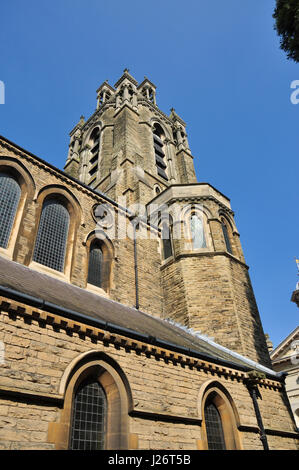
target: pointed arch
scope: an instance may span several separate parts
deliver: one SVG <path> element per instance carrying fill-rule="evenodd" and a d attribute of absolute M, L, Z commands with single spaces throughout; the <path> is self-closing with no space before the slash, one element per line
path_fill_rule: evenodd
<path fill-rule="evenodd" d="M 36 200 L 37 207 L 36 216 L 36 222 L 33 237 L 34 243 L 31 249 L 29 262 L 31 267 L 56 276 L 61 277 L 68 281 L 70 280 L 71 271 L 75 247 L 76 234 L 79 226 L 82 221 L 82 210 L 75 196 L 67 189 L 60 185 L 50 185 L 43 188 L 38 194 Z M 60 248 L 56 250 L 56 238 Z M 55 240 L 51 235 L 54 230 L 55 234 Z M 55 223 L 57 227 L 57 234 L 55 228 Z"/>
<path fill-rule="evenodd" d="M 114 247 L 112 242 L 105 233 L 98 230 L 94 230 L 89 233 L 84 242 L 86 249 L 86 265 L 85 269 L 86 273 L 86 287 L 91 290 L 100 289 L 109 294 L 111 286 L 112 268 L 114 257 Z"/>
<path fill-rule="evenodd" d="M 159 227 L 161 230 L 162 252 L 163 258 L 165 260 L 173 256 L 174 252 L 173 239 L 173 221 L 172 216 L 168 213 L 168 217 L 160 219 L 159 223 Z"/>
<path fill-rule="evenodd" d="M 0 230 L 0 250 L 3 255 L 13 260 L 16 252 L 16 246 L 23 230 L 23 226 L 22 222 L 26 214 L 26 209 L 31 202 L 35 191 L 35 183 L 32 176 L 24 165 L 16 159 L 8 156 L 1 156 L 0 161 L 0 171 L 1 175 L 0 190 L 1 205 L 0 210 L 1 225 Z"/>
<path fill-rule="evenodd" d="M 102 352 L 93 350 L 82 354 L 76 357 L 69 365 L 66 369 L 61 380 L 60 389 L 64 396 L 64 403 L 59 423 L 50 423 L 49 431 L 50 441 L 55 443 L 56 449 L 61 450 L 70 448 L 73 431 L 74 417 L 74 400 L 79 390 L 87 383 L 98 384 L 104 394 L 107 405 L 105 420 L 106 418 L 106 423 L 103 449 L 128 449 L 129 441 L 129 433 L 128 416 L 129 412 L 132 408 L 132 395 L 129 383 L 123 371 L 116 361 Z"/>
<path fill-rule="evenodd" d="M 199 250 L 204 251 L 211 250 L 213 245 L 210 230 L 209 221 L 210 213 L 208 209 L 204 206 L 200 204 L 188 204 L 186 207 L 182 209 L 181 215 L 181 219 L 183 223 L 184 235 L 185 239 L 190 241 L 190 250 L 194 251 Z"/>
<path fill-rule="evenodd" d="M 242 449 L 241 437 L 238 428 L 240 424 L 240 420 L 238 412 L 234 402 L 229 392 L 220 381 L 211 379 L 205 382 L 200 388 L 198 398 L 198 411 L 199 417 L 202 421 L 202 445 L 203 449 L 211 449 L 220 448 L 228 450 L 233 450 Z M 214 423 L 215 429 L 214 442 L 212 442 L 212 432 L 209 419 L 209 413 Z"/>
<path fill-rule="evenodd" d="M 219 214 L 221 225 L 222 232 L 226 250 L 229 253 L 235 255 L 233 256 L 238 256 L 238 251 L 236 245 L 235 238 L 235 234 L 238 236 L 233 223 L 231 219 L 229 218 L 227 214 L 223 213 L 223 211 L 220 211 Z"/>

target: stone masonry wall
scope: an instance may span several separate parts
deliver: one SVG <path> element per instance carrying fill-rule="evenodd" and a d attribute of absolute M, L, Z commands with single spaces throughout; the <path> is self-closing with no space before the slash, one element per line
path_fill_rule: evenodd
<path fill-rule="evenodd" d="M 127 377 L 132 394 L 134 410 L 141 412 L 140 417 L 129 418 L 129 433 L 137 435 L 138 449 L 196 449 L 202 438 L 201 427 L 198 423 L 180 423 L 171 417 L 197 418 L 200 405 L 198 398 L 200 387 L 211 378 L 221 383 L 228 391 L 238 411 L 241 426 L 246 427 L 246 431 L 240 432 L 243 449 L 260 449 L 261 445 L 258 435 L 255 430 L 257 425 L 252 403 L 248 392 L 240 377 L 226 373 L 216 372 L 203 367 L 198 368 L 160 359 L 150 354 L 130 352 L 125 348 L 92 340 L 88 336 L 84 338 L 75 333 L 68 332 L 61 328 L 39 324 L 37 320 L 25 319 L 16 313 L 7 313 L 4 303 L 1 315 L 0 338 L 5 344 L 5 364 L 0 365 L 0 386 L 1 390 L 0 419 L 0 446 L 4 449 L 49 449 L 55 447 L 48 440 L 48 424 L 54 422 L 59 422 L 61 410 L 59 406 L 47 403 L 46 397 L 53 399 L 59 397 L 59 386 L 63 373 L 72 360 L 84 352 L 97 350 L 103 351 L 117 362 Z M 287 432 L 293 432 L 293 424 L 279 390 L 269 386 L 260 386 L 261 397 L 260 405 L 265 427 Z M 296 441 L 289 437 L 273 436 L 268 435 L 271 449 L 296 449 Z M 166 422 L 155 417 L 155 413 L 169 415 L 171 420 Z M 151 412 L 153 419 L 142 418 L 142 411 Z M 30 398 L 30 394 L 40 399 L 40 404 Z"/>

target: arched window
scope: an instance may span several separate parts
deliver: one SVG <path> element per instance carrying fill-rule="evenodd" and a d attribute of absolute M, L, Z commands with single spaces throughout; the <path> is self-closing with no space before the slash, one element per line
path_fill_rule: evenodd
<path fill-rule="evenodd" d="M 242 449 L 241 435 L 238 429 L 240 422 L 238 412 L 231 396 L 222 383 L 217 380 L 210 379 L 202 384 L 199 393 L 199 416 L 202 420 L 202 448 L 206 450 L 227 450 Z"/>
<path fill-rule="evenodd" d="M 215 405 L 211 396 L 207 400 L 205 404 L 204 413 L 205 423 L 207 436 L 208 446 L 208 450 L 224 450 L 226 449 L 223 430 L 222 424 L 221 417 L 216 405 Z"/>
<path fill-rule="evenodd" d="M 80 384 L 80 385 L 75 394 L 73 405 L 73 409 L 71 429 L 70 448 L 72 450 L 103 450 L 105 447 L 106 425 L 107 419 L 107 401 L 105 393 L 102 387 L 96 379 L 90 379 Z"/>
<path fill-rule="evenodd" d="M 167 167 L 165 159 L 164 145 L 163 140 L 164 133 L 163 130 L 159 124 L 155 124 L 154 126 L 153 135 L 154 144 L 155 158 L 157 170 L 158 175 L 162 177 L 163 179 L 168 180 L 167 174 L 166 171 Z"/>
<path fill-rule="evenodd" d="M 206 248 L 206 242 L 204 230 L 203 219 L 197 215 L 196 214 L 192 214 L 190 224 L 191 222 L 191 233 L 192 243 L 193 249 Z"/>
<path fill-rule="evenodd" d="M 33 261 L 49 267 L 55 270 L 63 272 L 68 234 L 70 222 L 70 216 L 66 207 L 57 199 L 45 199 L 42 210 L 35 246 L 33 257 Z"/>
<path fill-rule="evenodd" d="M 163 222 L 162 225 L 161 233 L 163 248 L 163 258 L 166 259 L 173 255 L 172 242 L 172 224 L 167 222 Z"/>
<path fill-rule="evenodd" d="M 89 256 L 88 273 L 88 283 L 98 287 L 102 287 L 102 277 L 103 253 L 101 248 L 97 241 L 95 241 L 91 244 Z"/>
<path fill-rule="evenodd" d="M 74 358 L 65 370 L 61 380 L 59 389 L 64 398 L 63 405 L 58 422 L 49 423 L 49 441 L 55 444 L 56 450 L 79 449 L 86 450 L 91 449 L 120 450 L 129 449 L 129 412 L 133 407 L 133 400 L 129 382 L 118 364 L 104 353 L 95 351 L 85 352 Z"/>
<path fill-rule="evenodd" d="M 232 254 L 232 250 L 229 235 L 227 225 L 224 219 L 221 219 L 221 222 L 223 234 L 226 246 L 226 250 L 230 253 Z"/>
<path fill-rule="evenodd" d="M 91 148 L 90 150 L 91 154 L 89 170 L 89 178 L 92 179 L 96 174 L 98 170 L 98 162 L 100 146 L 100 129 L 101 128 L 98 127 L 94 128 L 90 136 L 90 142 Z"/>
<path fill-rule="evenodd" d="M 18 205 L 20 200 L 21 193 L 21 189 L 18 183 L 14 177 L 9 174 L 1 172 L 0 175 L 0 247 L 7 248 Z"/>

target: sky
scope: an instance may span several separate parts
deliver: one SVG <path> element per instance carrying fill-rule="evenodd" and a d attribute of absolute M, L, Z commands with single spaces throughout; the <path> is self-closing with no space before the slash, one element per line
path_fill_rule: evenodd
<path fill-rule="evenodd" d="M 157 106 L 168 115 L 172 106 L 186 123 L 189 143 L 193 155 L 198 180 L 210 184 L 230 198 L 264 329 L 275 347 L 298 326 L 298 306 L 289 300 L 299 278 L 295 261 L 299 256 L 298 231 L 299 127 L 299 104 L 293 104 L 291 83 L 299 78 L 299 65 L 289 60 L 280 48 L 272 17 L 275 0 L 215 0 L 211 3 L 204 0 L 152 0 L 149 4 L 135 0 L 52 0 L 48 2 L 37 0 L 11 0 L 1 4 L 0 57 L 0 80 L 5 86 L 5 103 L 0 105 L 0 134 L 62 170 L 69 145 L 69 133 L 83 114 L 87 119 L 96 109 L 96 90 L 107 78 L 112 87 L 126 67 L 139 83 L 147 76 L 157 87 Z"/>

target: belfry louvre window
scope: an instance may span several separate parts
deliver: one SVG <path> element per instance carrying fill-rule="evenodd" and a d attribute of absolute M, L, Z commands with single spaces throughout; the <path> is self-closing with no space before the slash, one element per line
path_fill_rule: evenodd
<path fill-rule="evenodd" d="M 90 138 L 91 150 L 90 148 L 91 156 L 90 160 L 89 177 L 91 178 L 97 173 L 98 167 L 98 161 L 100 145 L 100 131 L 99 127 L 96 127 L 92 132 Z"/>
<path fill-rule="evenodd" d="M 208 444 L 208 450 L 224 450 L 226 449 L 221 419 L 219 412 L 215 404 L 211 401 L 206 401 L 204 412 L 206 429 Z"/>
<path fill-rule="evenodd" d="M 165 180 L 169 180 L 168 179 L 166 172 L 167 164 L 166 166 L 165 159 L 164 146 L 163 142 L 161 138 L 162 132 L 162 127 L 160 130 L 160 126 L 156 126 L 154 130 L 153 137 L 154 144 L 155 158 L 157 170 L 158 175 L 165 179 Z"/>
<path fill-rule="evenodd" d="M 103 254 L 101 249 L 99 245 L 95 242 L 91 244 L 91 245 L 89 257 L 88 272 L 88 278 L 87 282 L 98 287 L 102 287 L 102 266 Z"/>
<path fill-rule="evenodd" d="M 89 380 L 82 383 L 75 395 L 73 405 L 73 411 L 71 431 L 70 442 L 70 450 L 103 450 L 105 446 L 106 423 L 107 407 L 107 401 L 105 393 L 100 384 L 95 380 Z"/>
<path fill-rule="evenodd" d="M 62 272 L 64 269 L 64 265 L 68 233 L 70 221 L 70 216 L 68 211 L 64 205 L 59 201 L 55 199 L 47 199 L 43 205 L 38 232 L 35 245 L 33 260 L 41 264 Z"/>
<path fill-rule="evenodd" d="M 0 175 L 0 247 L 7 248 L 8 243 L 19 202 L 20 201 L 21 189 L 18 183 L 11 175 L 1 172 Z"/>

